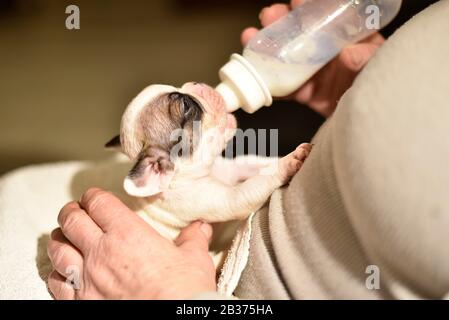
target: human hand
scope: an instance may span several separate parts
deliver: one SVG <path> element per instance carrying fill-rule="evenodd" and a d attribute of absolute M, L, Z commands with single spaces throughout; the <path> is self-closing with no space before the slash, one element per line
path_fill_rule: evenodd
<path fill-rule="evenodd" d="M 383 43 L 384 39 L 380 33 L 376 33 L 357 44 L 349 46 L 343 49 L 341 53 L 324 67 L 299 89 L 289 97 L 297 101 L 308 105 L 317 112 L 327 117 L 331 115 L 335 109 L 339 100 L 344 93 L 352 84 L 357 75 Z M 291 9 L 300 5 L 304 0 L 292 0 L 291 5 L 283 4 L 276 4 L 265 8 L 260 12 L 259 19 L 263 27 L 268 26 L 280 18 L 288 14 Z M 241 39 L 243 45 L 246 45 L 259 29 L 252 27 L 246 29 L 242 32 Z"/>
<path fill-rule="evenodd" d="M 210 225 L 200 222 L 196 222 L 185 228 L 174 243 L 162 237 L 149 225 L 110 193 L 97 189 L 89 189 L 82 197 L 80 202 L 71 202 L 62 208 L 58 217 L 59 228 L 52 232 L 47 251 L 55 270 L 49 276 L 48 287 L 56 299 L 185 299 L 191 297 L 196 293 L 216 290 L 215 269 L 208 252 L 209 239 L 212 235 L 212 229 Z M 66 283 L 67 271 L 71 273 L 74 286 Z M 79 270 L 79 277 L 72 273 Z"/>

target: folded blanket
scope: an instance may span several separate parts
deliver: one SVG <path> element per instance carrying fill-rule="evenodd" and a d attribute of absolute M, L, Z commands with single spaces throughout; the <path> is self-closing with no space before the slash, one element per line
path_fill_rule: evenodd
<path fill-rule="evenodd" d="M 46 287 L 45 281 L 52 268 L 46 253 L 46 244 L 49 238 L 49 234 L 53 228 L 57 227 L 56 217 L 61 207 L 67 202 L 73 199 L 73 195 L 78 191 L 72 186 L 72 178 L 88 164 L 80 162 L 33 166 L 15 171 L 1 178 L 0 183 L 0 271 L 0 299 L 50 299 L 51 297 Z"/>

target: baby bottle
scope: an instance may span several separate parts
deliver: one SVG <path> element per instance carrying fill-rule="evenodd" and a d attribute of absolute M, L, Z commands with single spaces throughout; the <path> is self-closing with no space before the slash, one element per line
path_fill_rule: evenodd
<path fill-rule="evenodd" d="M 229 62 L 220 69 L 219 76 L 222 82 L 215 88 L 225 100 L 228 111 L 232 112 L 240 108 L 249 113 L 253 113 L 263 106 L 269 106 L 272 102 L 272 97 L 281 97 L 291 94 L 309 79 L 320 69 L 337 55 L 347 45 L 356 43 L 379 30 L 392 21 L 399 11 L 402 0 L 305 0 L 302 4 L 287 15 L 271 25 L 259 31 L 250 41 L 245 48 L 242 55 L 233 54 Z"/>

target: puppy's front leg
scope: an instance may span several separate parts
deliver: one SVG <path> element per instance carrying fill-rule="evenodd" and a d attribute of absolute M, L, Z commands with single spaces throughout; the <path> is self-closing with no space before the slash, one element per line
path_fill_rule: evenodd
<path fill-rule="evenodd" d="M 297 147 L 295 151 L 273 163 L 268 167 L 261 170 L 260 174 L 251 177 L 232 188 L 227 188 L 226 193 L 226 211 L 234 219 L 244 219 L 251 213 L 259 209 L 268 199 L 274 190 L 287 183 L 300 168 L 311 151 L 312 145 L 305 143 Z"/>
<path fill-rule="evenodd" d="M 293 176 L 297 173 L 310 153 L 313 145 L 309 143 L 303 143 L 296 148 L 293 152 L 284 157 L 279 159 L 277 173 L 283 181 L 282 185 L 288 183 Z M 262 170 L 260 174 L 267 174 L 264 170 L 269 170 L 268 173 L 273 169 L 269 167 Z"/>
<path fill-rule="evenodd" d="M 264 157 L 253 155 L 246 155 L 244 156 L 239 156 L 233 159 L 223 158 L 221 157 L 217 158 L 213 165 L 211 175 L 221 181 L 229 185 L 235 185 L 244 181 L 249 178 L 260 174 L 262 169 L 263 170 L 267 171 L 267 168 L 275 168 L 280 158 L 270 157 Z"/>
<path fill-rule="evenodd" d="M 171 193 L 167 192 L 159 205 L 169 212 L 176 212 L 177 217 L 184 221 L 202 220 L 210 223 L 221 222 L 238 219 L 246 219 L 249 214 L 258 210 L 268 199 L 274 190 L 288 182 L 294 174 L 298 171 L 311 150 L 311 144 L 302 144 L 293 152 L 282 158 L 271 159 L 270 165 L 264 168 L 257 174 L 250 177 L 244 181 L 235 185 L 231 185 L 214 176 L 208 176 L 196 181 L 194 187 L 189 183 Z"/>

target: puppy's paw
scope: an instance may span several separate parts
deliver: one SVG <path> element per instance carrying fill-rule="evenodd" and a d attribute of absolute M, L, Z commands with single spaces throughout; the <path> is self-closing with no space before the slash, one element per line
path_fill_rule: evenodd
<path fill-rule="evenodd" d="M 282 184 L 288 183 L 293 176 L 298 172 L 306 159 L 309 155 L 312 149 L 313 145 L 309 143 L 303 143 L 296 148 L 293 152 L 284 157 L 280 159 L 279 164 L 279 173 Z"/>

